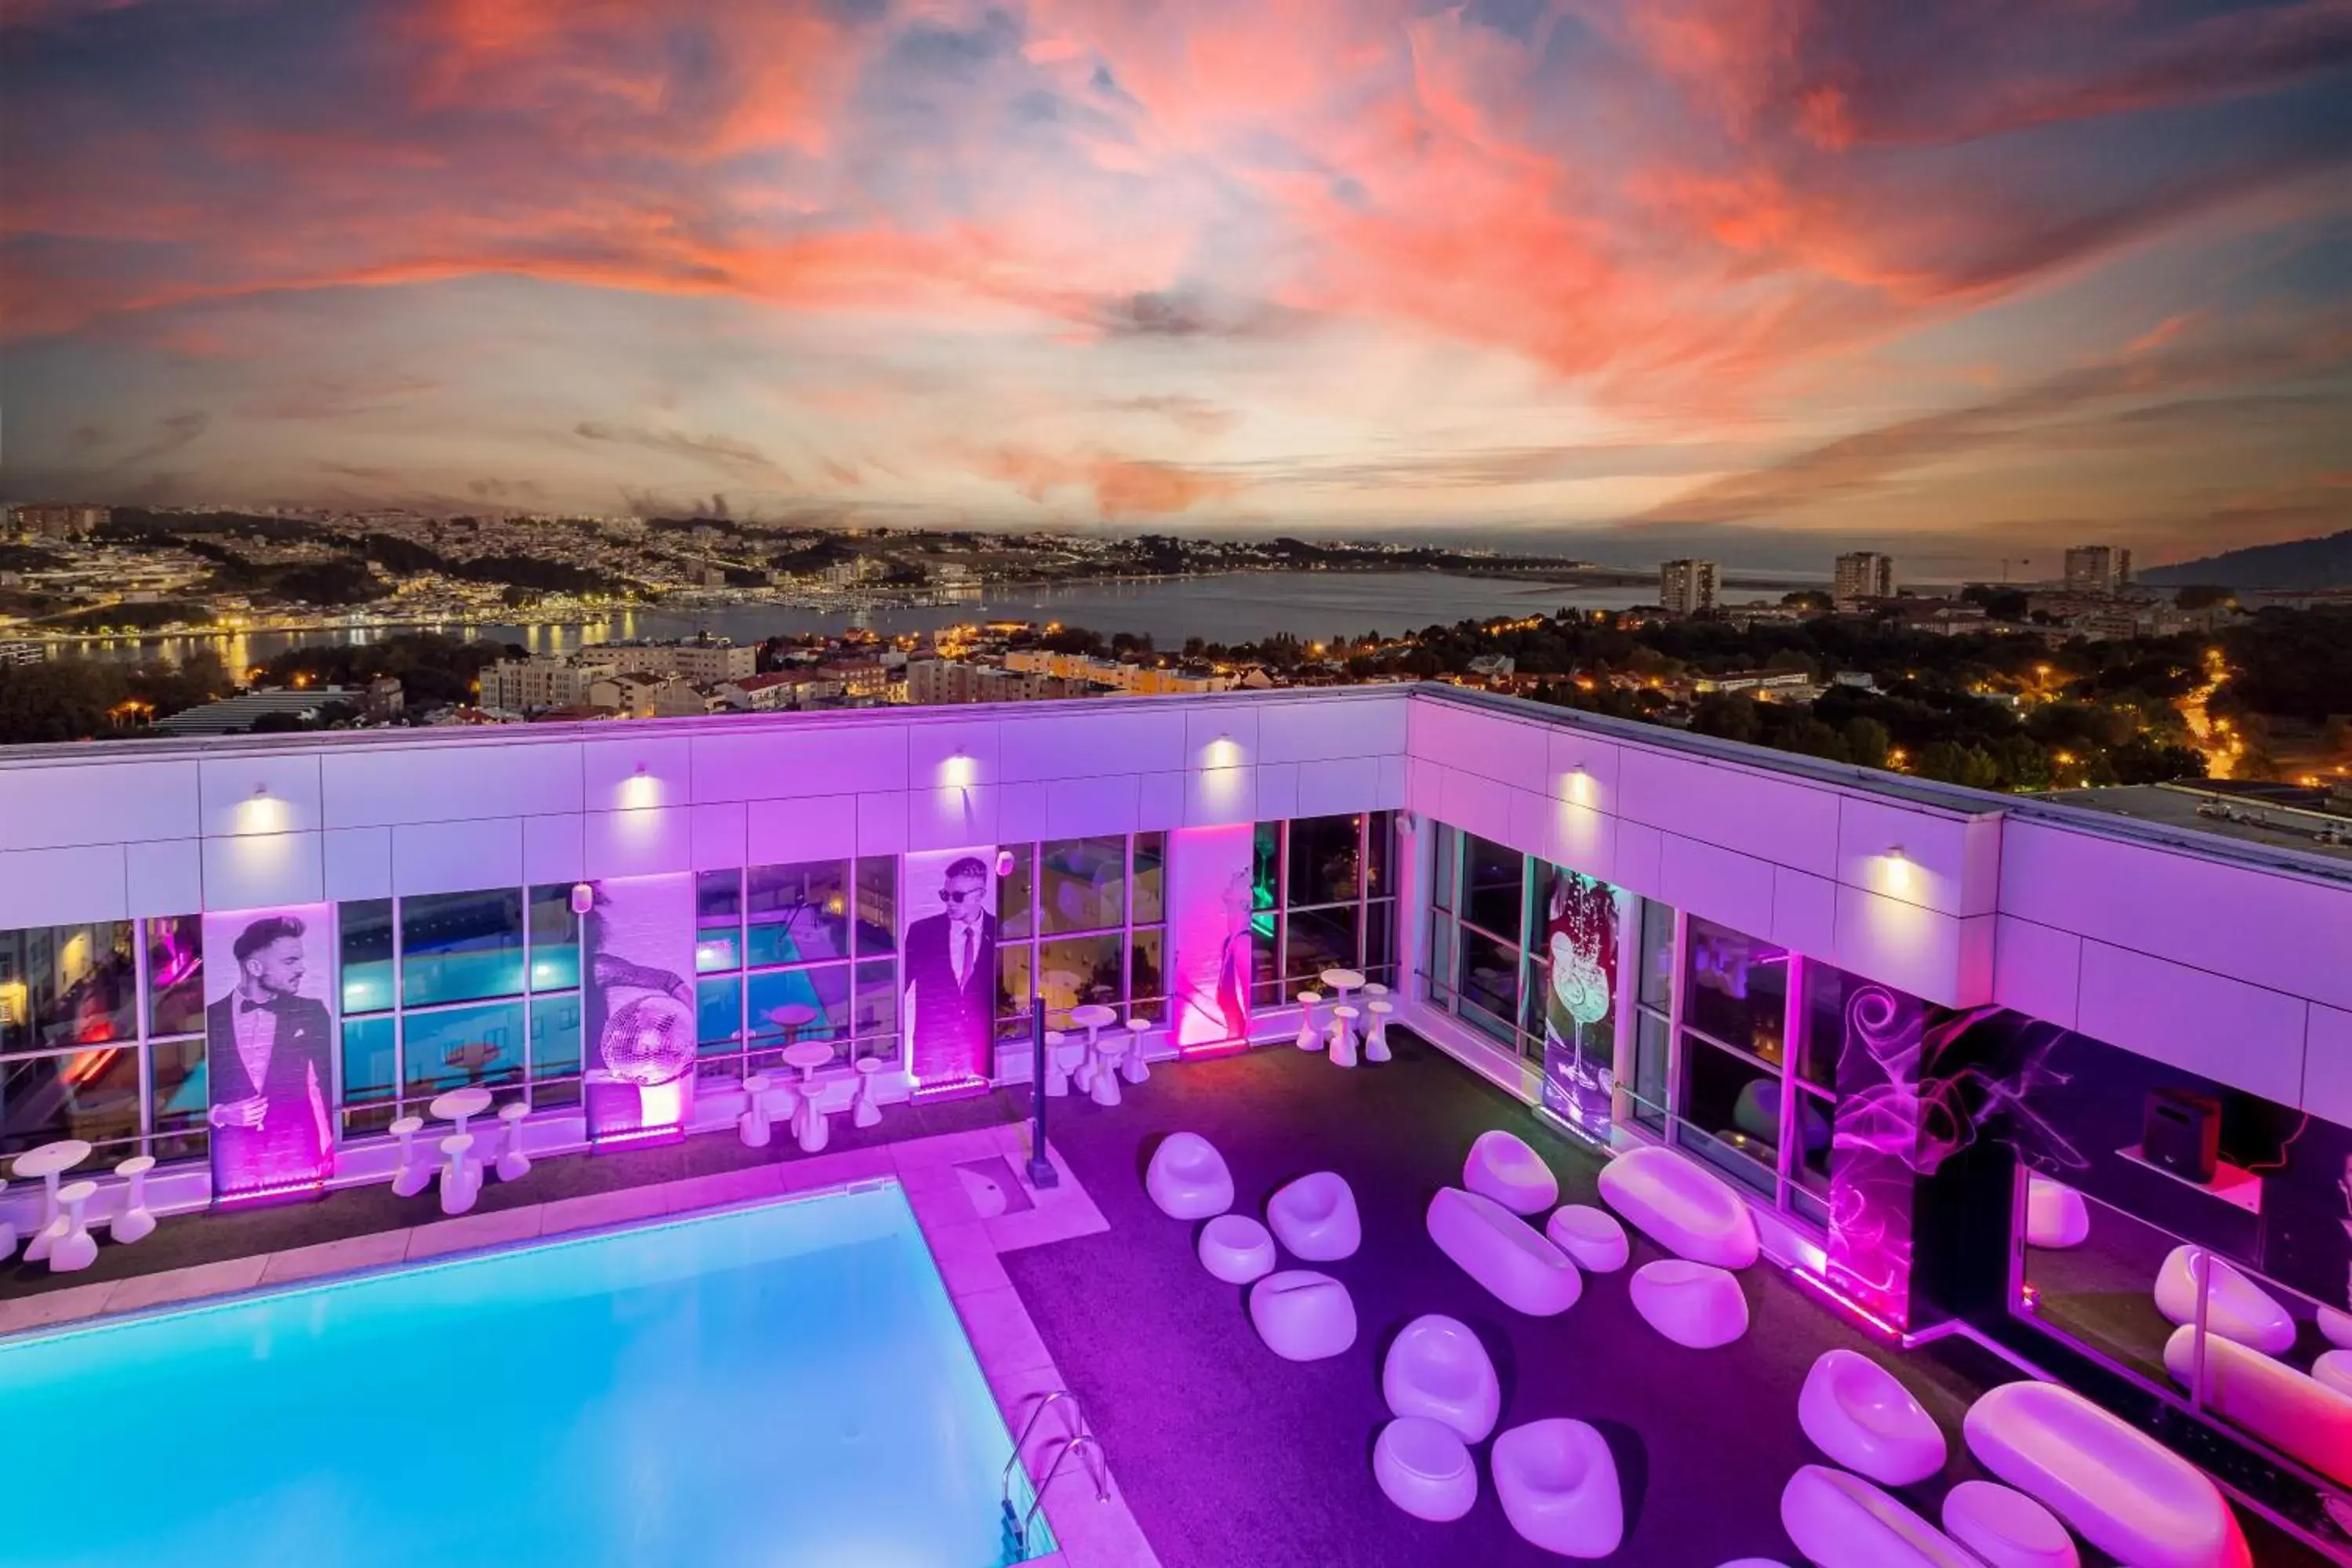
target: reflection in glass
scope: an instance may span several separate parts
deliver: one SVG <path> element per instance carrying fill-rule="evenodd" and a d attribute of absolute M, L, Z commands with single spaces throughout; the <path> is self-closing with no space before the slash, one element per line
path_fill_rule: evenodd
<path fill-rule="evenodd" d="M 530 893 L 529 931 L 530 948 L 530 986 L 534 992 L 572 989 L 579 984 L 578 918 L 572 913 L 570 885 L 535 887 Z"/>
<path fill-rule="evenodd" d="M 1804 967 L 1805 1038 L 1800 1058 L 1800 1075 L 1804 1080 L 1833 1093 L 1835 1089 L 1837 1062 L 1843 1045 L 1846 1009 L 1855 993 L 1871 983 L 1823 962 L 1809 960 Z"/>
<path fill-rule="evenodd" d="M 208 1105 L 205 1037 L 154 1042 L 150 1047 L 151 1123 L 153 1135 L 148 1152 L 160 1161 L 201 1158 L 206 1153 L 206 1116 Z"/>
<path fill-rule="evenodd" d="M 151 920 L 146 922 L 150 1036 L 158 1037 L 199 1033 L 205 1030 L 201 934 L 201 917 L 194 914 Z"/>
<path fill-rule="evenodd" d="M 132 924 L 126 921 L 0 931 L 0 1051 L 53 1048 L 135 1037 L 136 1001 Z"/>
<path fill-rule="evenodd" d="M 1766 1062 L 1778 1065 L 1781 1058 L 1786 1010 L 1788 955 L 1785 948 L 1692 915 L 1686 923 L 1685 1023 L 1720 1042 L 1747 1049 Z"/>
<path fill-rule="evenodd" d="M 394 943 L 392 901 L 387 899 L 344 901 L 339 908 L 341 1010 L 345 1016 L 388 1010 L 394 1002 L 393 979 Z"/>
<path fill-rule="evenodd" d="M 1465 926 L 1461 929 L 1457 984 L 1465 1019 L 1507 1044 L 1515 1042 L 1519 991 L 1519 955 L 1517 948 Z"/>
<path fill-rule="evenodd" d="M 695 967 L 698 973 L 721 973 L 741 967 L 740 934 L 742 909 L 740 872 L 732 869 L 698 872 L 696 881 L 696 928 Z"/>
<path fill-rule="evenodd" d="M 1362 817 L 1351 815 L 1294 819 L 1288 824 L 1289 842 L 1287 903 L 1292 907 L 1351 901 L 1359 896 L 1363 882 L 1360 842 Z"/>
<path fill-rule="evenodd" d="M 347 1103 L 358 1103 L 390 1097 L 394 1091 L 396 1075 L 396 1025 L 389 1014 L 346 1019 L 342 1025 L 342 1100 Z"/>
<path fill-rule="evenodd" d="M 505 889 L 475 892 L 404 897 L 400 901 L 402 998 L 404 1005 L 414 1006 L 520 994 L 524 989 L 524 942 L 522 900 L 520 889 Z"/>
<path fill-rule="evenodd" d="M 1355 970 L 1359 960 L 1357 924 L 1358 907 L 1352 903 L 1334 908 L 1295 910 L 1287 918 L 1285 967 L 1286 980 L 1312 984 L 1324 971 L 1335 968 Z"/>
<path fill-rule="evenodd" d="M 1393 985 L 1395 982 L 1395 964 L 1391 933 L 1393 920 L 1394 900 L 1378 900 L 1365 905 L 1364 963 L 1360 966 L 1369 979 Z"/>
<path fill-rule="evenodd" d="M 533 1082 L 576 1076 L 581 1070 L 581 1002 L 576 994 L 534 1000 L 530 1012 L 530 1072 Z"/>
<path fill-rule="evenodd" d="M 1633 1093 L 1636 1098 L 1633 1120 L 1662 1136 L 1667 1124 L 1669 1075 L 1670 1071 L 1669 1027 L 1665 1020 L 1643 1010 L 1638 1014 L 1634 1047 Z"/>
<path fill-rule="evenodd" d="M 1156 928 L 1138 928 L 1133 933 L 1129 961 L 1129 994 L 1133 1001 L 1130 1011 L 1141 1012 L 1143 1004 L 1163 997 L 1165 994 L 1162 965 L 1163 929 Z M 1156 1018 L 1157 1013 L 1147 1015 Z"/>
<path fill-rule="evenodd" d="M 1370 899 L 1391 896 L 1396 890 L 1391 879 L 1390 865 L 1393 835 L 1393 812 L 1383 811 L 1370 815 L 1366 828 L 1367 870 L 1364 879 L 1365 895 Z"/>
<path fill-rule="evenodd" d="M 1048 933 L 1101 931 L 1120 927 L 1126 921 L 1126 841 L 1123 835 L 1043 843 L 1039 847 L 1038 883 L 1042 931 Z"/>
<path fill-rule="evenodd" d="M 759 966 L 834 960 L 848 957 L 851 924 L 849 871 L 845 861 L 753 868 L 749 874 L 747 963 Z"/>
<path fill-rule="evenodd" d="M 139 1136 L 142 1112 L 139 1057 L 136 1045 L 108 1045 L 78 1052 L 16 1059 L 0 1064 L 0 1156 L 13 1156 L 41 1144 L 69 1137 L 100 1144 Z"/>
<path fill-rule="evenodd" d="M 1654 900 L 1644 900 L 1641 920 L 1641 948 L 1639 979 L 1639 1002 L 1664 1013 L 1671 1005 L 1674 969 L 1673 938 L 1675 911 L 1671 906 Z"/>
<path fill-rule="evenodd" d="M 455 1088 L 519 1081 L 524 1071 L 525 1008 L 520 1001 L 403 1013 L 404 1094 L 412 1096 L 441 1093 Z"/>
<path fill-rule="evenodd" d="M 899 989 L 896 982 L 897 970 L 894 962 L 865 962 L 856 966 L 856 986 L 853 1021 L 854 1032 L 860 1037 L 896 1037 L 898 1027 L 898 1015 Z"/>
<path fill-rule="evenodd" d="M 1164 920 L 1164 834 L 1154 832 L 1136 835 L 1133 848 L 1133 923 L 1139 926 L 1160 924 Z"/>
<path fill-rule="evenodd" d="M 869 856 L 857 861 L 855 935 L 856 952 L 863 958 L 897 952 L 897 861 L 894 856 Z"/>
<path fill-rule="evenodd" d="M 698 1043 L 705 1055 L 714 1048 L 730 1049 L 742 1036 L 742 982 L 740 976 L 728 976 L 700 979 L 696 984 Z"/>
<path fill-rule="evenodd" d="M 1067 1027 L 1067 1011 L 1076 1005 L 1119 1005 L 1124 938 L 1115 933 L 1097 936 L 1063 938 L 1043 942 L 1039 948 L 1040 988 L 1047 1003 L 1049 1027 Z"/>
<path fill-rule="evenodd" d="M 849 1031 L 850 968 L 845 964 L 828 964 L 812 968 L 754 973 L 748 979 L 747 1002 L 751 1041 L 758 1046 L 836 1038 Z"/>
<path fill-rule="evenodd" d="M 1497 937 L 1516 938 L 1521 930 L 1524 858 L 1518 852 L 1473 835 L 1464 835 L 1464 920 Z"/>
<path fill-rule="evenodd" d="M 1761 1168 L 1766 1177 L 1763 1191 L 1774 1190 L 1770 1178 L 1778 1164 L 1780 1083 L 1778 1075 L 1688 1032 L 1684 1038 L 1682 1091 L 1677 1108 L 1685 1124 L 1706 1133 Z M 1727 1165 L 1744 1180 L 1753 1182 L 1753 1173 Z"/>
<path fill-rule="evenodd" d="M 1000 940 L 1030 936 L 1034 933 L 1034 862 L 1036 845 L 1020 845 L 1009 850 L 1013 868 L 998 879 L 997 889 Z"/>

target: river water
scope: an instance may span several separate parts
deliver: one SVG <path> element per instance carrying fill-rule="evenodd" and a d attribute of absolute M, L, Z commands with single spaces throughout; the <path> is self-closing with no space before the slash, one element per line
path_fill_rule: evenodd
<path fill-rule="evenodd" d="M 950 605 L 880 607 L 856 614 L 757 604 L 694 610 L 641 609 L 580 625 L 440 624 L 429 629 L 520 644 L 536 652 L 561 653 L 612 639 L 685 637 L 702 632 L 747 643 L 788 632 L 842 632 L 859 626 L 886 635 L 992 619 L 1016 619 L 1150 636 L 1159 648 L 1173 651 L 1191 637 L 1230 646 L 1286 633 L 1312 641 L 1378 632 L 1392 635 L 1465 619 L 1549 614 L 1565 607 L 1594 611 L 1656 602 L 1654 585 L 1599 586 L 1423 572 L 1276 572 L 1057 587 L 998 588 Z M 196 647 L 218 650 L 233 670 L 253 667 L 292 647 L 379 641 L 397 628 L 357 627 L 292 633 L 257 633 L 226 637 L 126 638 L 54 645 L 54 655 L 129 661 L 177 658 Z"/>

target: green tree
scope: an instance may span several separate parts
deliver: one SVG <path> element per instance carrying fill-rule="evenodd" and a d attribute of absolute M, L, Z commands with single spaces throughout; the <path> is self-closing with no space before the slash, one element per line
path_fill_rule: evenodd
<path fill-rule="evenodd" d="M 1885 768 L 1891 750 L 1891 738 L 1885 726 L 1875 719 L 1865 715 L 1857 715 L 1846 721 L 1842 731 L 1848 756 L 1856 764 L 1870 768 Z"/>

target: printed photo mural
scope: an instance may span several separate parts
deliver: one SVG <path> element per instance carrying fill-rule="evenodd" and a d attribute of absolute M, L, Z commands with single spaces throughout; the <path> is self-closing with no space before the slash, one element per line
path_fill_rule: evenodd
<path fill-rule="evenodd" d="M 583 1076 L 589 1134 L 597 1142 L 658 1135 L 684 1128 L 691 1115 L 696 1051 L 694 994 L 688 977 L 693 973 L 695 918 L 693 878 L 683 873 L 587 882 L 590 908 L 581 918 L 581 939 L 590 971 L 583 999 L 583 1041 L 589 1046 Z"/>
<path fill-rule="evenodd" d="M 903 1016 L 909 1071 L 920 1096 L 984 1089 L 992 1072 L 993 1015 L 997 986 L 996 847 L 910 854 L 906 860 L 902 914 Z"/>
<path fill-rule="evenodd" d="M 1174 1043 L 1180 1053 L 1192 1054 L 1246 1047 L 1249 1036 L 1253 949 L 1253 867 L 1255 827 L 1248 823 L 1178 830 L 1171 836 L 1169 868 L 1171 940 L 1173 948 L 1171 1005 Z"/>
<path fill-rule="evenodd" d="M 1585 1132 L 1604 1141 L 1610 1133 L 1613 1087 L 1614 1006 L 1622 894 L 1612 885 L 1558 866 L 1540 865 L 1538 873 L 1548 879 L 1539 948 L 1533 957 L 1542 1011 L 1544 1048 L 1543 1106 Z"/>
<path fill-rule="evenodd" d="M 318 904 L 272 910 L 206 914 L 203 919 L 209 1131 L 215 1202 L 234 1202 L 319 1190 L 333 1172 L 335 1145 L 331 1115 L 335 1022 L 331 976 L 334 938 L 332 906 Z"/>

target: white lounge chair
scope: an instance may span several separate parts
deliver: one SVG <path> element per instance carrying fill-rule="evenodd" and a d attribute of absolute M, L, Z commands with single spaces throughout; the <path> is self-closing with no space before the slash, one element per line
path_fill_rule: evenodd
<path fill-rule="evenodd" d="M 1213 1277 L 1230 1284 L 1248 1284 L 1274 1272 L 1277 1260 L 1274 1241 L 1264 1226 L 1247 1215 L 1226 1213 L 1211 1218 L 1201 1233 L 1196 1249 L 1202 1266 Z"/>
<path fill-rule="evenodd" d="M 1941 1472 L 1948 1454 L 1945 1436 L 1932 1416 L 1894 1374 L 1871 1358 L 1846 1348 L 1825 1351 L 1814 1363 L 1801 1391 L 1799 1421 L 1807 1436 L 1832 1460 L 1880 1484 L 1903 1488 Z"/>
<path fill-rule="evenodd" d="M 2206 1322 L 2209 1331 L 2250 1346 L 2268 1355 L 2279 1355 L 2293 1345 L 2296 1331 L 2293 1319 L 2274 1299 L 2222 1258 L 2211 1258 Z M 2153 1295 L 2158 1310 L 2178 1326 L 2196 1321 L 2199 1276 L 2209 1255 L 2204 1248 L 2185 1245 L 2173 1248 L 2160 1267 Z"/>
<path fill-rule="evenodd" d="M 1496 1436 L 1489 1458 L 1496 1491 L 1508 1522 L 1523 1540 L 1557 1554 L 1579 1558 L 1601 1558 L 1617 1551 L 1624 1532 L 1622 1499 L 1614 1459 L 1600 1433 L 1588 1423 L 1551 1417 L 1515 1427 Z"/>
<path fill-rule="evenodd" d="M 1601 1198 L 1624 1219 L 1683 1258 L 1727 1268 L 1744 1268 L 1756 1261 L 1760 1249 L 1753 1217 L 1745 1202 L 1728 1184 L 1685 1156 L 1662 1146 L 1644 1146 L 1618 1154 L 1602 1171 L 1597 1182 Z"/>
<path fill-rule="evenodd" d="M 1439 1421 L 1408 1416 L 1391 1421 L 1382 1428 L 1375 1443 L 1373 1464 L 1376 1480 L 1383 1494 L 1398 1508 L 1417 1519 L 1442 1523 L 1461 1518 L 1476 1503 L 1477 1476 L 1470 1453 L 1458 1435 Z"/>
<path fill-rule="evenodd" d="M 2042 1249 L 2064 1249 L 2079 1246 L 2087 1238 L 2090 1226 L 2086 1201 L 2074 1187 L 2029 1171 L 2026 1228 L 2027 1245 Z"/>
<path fill-rule="evenodd" d="M 1295 1257 L 1306 1261 L 1328 1261 L 1345 1258 L 1356 1253 L 1361 1242 L 1360 1220 L 1351 1189 L 1337 1173 L 1317 1172 L 1295 1180 L 1276 1191 L 1267 1203 L 1266 1222 L 1282 1247 Z"/>
<path fill-rule="evenodd" d="M 1327 1275 L 1308 1270 L 1287 1270 L 1268 1275 L 1252 1286 L 1248 1306 L 1254 1326 L 1267 1347 L 1285 1359 L 1303 1362 L 1338 1355 L 1352 1346 L 1357 1331 L 1357 1319 L 1351 1299 L 1343 1283 Z"/>
<path fill-rule="evenodd" d="M 1968 1448 L 1990 1473 L 2044 1504 L 2091 1544 L 2137 1568 L 2252 1568 L 2251 1554 L 2237 1521 L 2213 1482 L 2191 1463 L 2072 1390 L 2048 1382 L 2015 1382 L 1993 1389 L 1976 1401 L 1962 1422 Z"/>
<path fill-rule="evenodd" d="M 1780 1507 L 1783 1528 L 1806 1558 L 1820 1568 L 1983 1568 L 1978 1558 L 1904 1504 L 1863 1479 L 1826 1466 L 1802 1466 L 1784 1487 Z"/>
<path fill-rule="evenodd" d="M 1189 1131 L 1176 1131 L 1161 1141 L 1147 1164 L 1146 1189 L 1157 1206 L 1170 1217 L 1186 1221 L 1204 1219 L 1223 1213 L 1232 1206 L 1235 1192 L 1227 1163 L 1205 1138 Z"/>
<path fill-rule="evenodd" d="M 1463 1186 L 1469 1191 L 1489 1198 L 1521 1215 L 1538 1214 L 1559 1203 L 1559 1186 L 1556 1175 L 1528 1143 L 1507 1131 L 1492 1130 L 1475 1139 L 1465 1165 Z"/>
<path fill-rule="evenodd" d="M 1960 1482 L 1943 1500 L 1940 1518 L 1947 1534 L 1982 1558 L 1990 1568 L 2079 1568 L 2080 1552 L 2063 1523 L 2040 1503 L 2011 1488 L 1979 1479 Z"/>
<path fill-rule="evenodd" d="M 1545 1226 L 1545 1235 L 1585 1271 L 1605 1273 L 1624 1268 L 1630 1258 L 1629 1240 L 1622 1225 L 1604 1210 L 1583 1205 L 1563 1205 L 1554 1212 Z"/>
<path fill-rule="evenodd" d="M 1633 1303 L 1644 1321 L 1666 1338 L 1690 1349 L 1715 1349 L 1742 1337 L 1748 1325 L 1748 1308 L 1738 1281 L 1727 1270 L 1683 1259 L 1654 1261 L 1634 1271 L 1629 1289 Z"/>
<path fill-rule="evenodd" d="M 1552 1316 L 1569 1310 L 1580 1296 L 1581 1278 L 1564 1252 L 1495 1201 L 1457 1188 L 1441 1188 L 1426 1209 L 1425 1223 L 1431 1237 L 1444 1253 L 1504 1304 L 1531 1316 Z"/>
<path fill-rule="evenodd" d="M 1411 1321 L 1391 1344 L 1383 1363 L 1382 1386 L 1386 1404 L 1392 1415 L 1426 1417 L 1444 1424 L 1468 1444 L 1484 1440 L 1493 1429 L 1500 1411 L 1500 1384 L 1491 1360 L 1473 1331 L 1455 1318 L 1430 1313 Z"/>
<path fill-rule="evenodd" d="M 2209 1334 L 2205 1343 L 2203 1375 L 2206 1408 L 2341 1483 L 2352 1486 L 2352 1395 L 2321 1380 L 2232 1341 Z M 2167 1370 L 2186 1389 L 2195 1373 L 2196 1339 L 2194 1327 L 2181 1327 L 2168 1338 L 2162 1355 Z"/>

